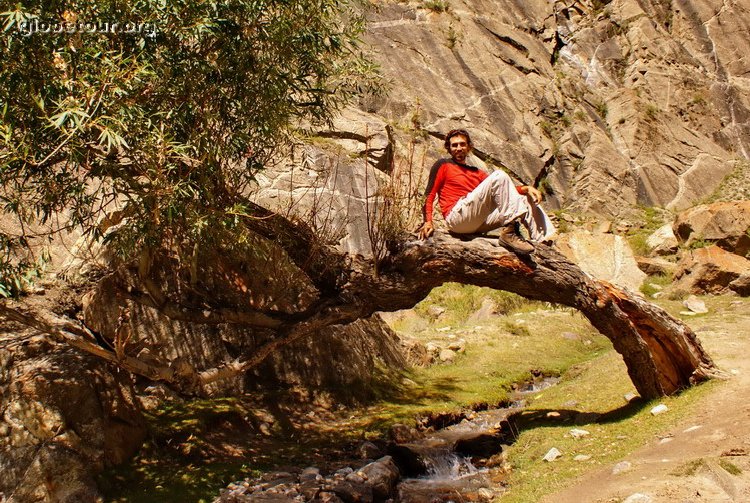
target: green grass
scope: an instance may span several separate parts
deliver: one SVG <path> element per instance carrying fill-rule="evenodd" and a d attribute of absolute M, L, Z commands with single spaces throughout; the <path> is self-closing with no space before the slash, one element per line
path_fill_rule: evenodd
<path fill-rule="evenodd" d="M 408 378 L 416 384 L 397 397 L 380 403 L 362 416 L 362 428 L 376 430 L 394 422 L 413 421 L 414 416 L 428 412 L 442 412 L 465 408 L 478 403 L 497 403 L 508 398 L 511 385 L 532 379 L 532 372 L 559 376 L 577 363 L 594 358 L 611 350 L 611 343 L 593 328 L 584 317 L 574 310 L 540 302 L 531 301 L 510 293 L 457 284 L 447 284 L 435 289 L 415 310 L 419 318 L 411 317 L 396 323 L 395 328 L 402 334 L 425 342 L 432 341 L 445 343 L 453 339 L 462 338 L 468 341 L 466 350 L 453 364 L 432 366 L 424 369 L 415 369 Z M 495 315 L 488 319 L 471 321 L 471 315 L 480 308 L 485 299 L 492 300 L 503 315 Z M 445 312 L 435 320 L 427 320 L 431 306 L 445 307 Z M 561 336 L 565 332 L 576 334 L 578 338 L 566 338 Z"/>
<path fill-rule="evenodd" d="M 600 334 L 576 311 L 484 289 L 449 284 L 435 290 L 398 329 L 421 327 L 419 331 L 404 334 L 424 341 L 445 342 L 463 337 L 467 342 L 465 353 L 458 356 L 454 363 L 414 369 L 402 375 L 401 385 L 392 388 L 382 399 L 370 405 L 342 410 L 330 421 L 295 423 L 297 430 L 274 427 L 272 436 L 256 436 L 250 444 L 251 451 L 233 460 L 213 460 L 204 458 L 201 453 L 208 448 L 205 435 L 219 421 L 255 415 L 254 407 L 238 399 L 203 400 L 165 407 L 149 416 L 152 433 L 149 444 L 132 464 L 107 473 L 100 480 L 108 501 L 152 503 L 211 501 L 228 482 L 284 466 L 319 466 L 329 459 L 343 459 L 340 451 L 364 439 L 381 439 L 393 423 L 414 424 L 417 418 L 428 413 L 455 412 L 480 404 L 497 404 L 508 398 L 513 384 L 529 380 L 538 373 L 561 376 L 560 384 L 532 395 L 524 412 L 513 419 L 519 433 L 516 441 L 505 454 L 512 467 L 509 492 L 501 498 L 502 502 L 529 503 L 538 501 L 542 496 L 571 484 L 576 477 L 593 468 L 621 459 L 669 428 L 692 410 L 695 402 L 723 385 L 714 381 L 658 401 L 626 403 L 622 395 L 635 391 L 621 357 L 613 350 L 610 342 Z M 492 299 L 504 314 L 469 322 L 486 297 Z M 707 301 L 712 315 L 730 316 L 730 298 Z M 679 301 L 660 299 L 659 304 L 676 317 L 683 308 Z M 552 464 L 542 461 L 543 455 L 552 447 L 558 448 L 564 455 Z M 648 410 L 659 402 L 668 405 L 669 413 L 651 417 Z M 574 427 L 586 429 L 591 435 L 575 440 L 568 433 Z M 443 306 L 447 310 L 435 320 L 428 316 L 430 306 Z M 589 454 L 592 459 L 582 462 L 572 461 L 576 454 Z M 547 417 L 551 410 L 560 414 L 559 419 Z M 166 444 L 177 440 L 179 446 Z"/>
<path fill-rule="evenodd" d="M 425 8 L 438 13 L 447 12 L 449 8 L 449 3 L 444 0 L 426 0 L 423 4 Z"/>
<path fill-rule="evenodd" d="M 671 221 L 672 217 L 670 213 L 655 207 L 644 207 L 639 208 L 640 222 L 631 229 L 626 236 L 628 243 L 636 256 L 648 256 L 651 250 L 647 243 L 648 237 L 668 221 Z"/>
<path fill-rule="evenodd" d="M 713 391 L 722 383 L 712 382 L 688 390 L 679 395 L 649 402 L 638 401 L 627 404 L 622 395 L 634 391 L 629 379 L 623 379 L 624 365 L 617 353 L 609 352 L 601 357 L 578 367 L 574 373 L 565 376 L 563 382 L 539 395 L 525 413 L 525 423 L 522 423 L 520 436 L 507 452 L 512 468 L 509 483 L 510 491 L 499 500 L 505 503 L 534 503 L 545 495 L 565 487 L 587 471 L 618 460 L 650 441 L 692 410 L 691 404 Z M 583 421 L 576 424 L 570 419 L 552 420 L 546 418 L 545 412 L 565 410 L 562 404 L 572 400 L 576 402 L 575 413 L 579 418 L 590 415 L 590 422 Z M 553 463 L 543 462 L 542 457 L 552 447 L 559 449 L 564 455 Z M 652 417 L 649 410 L 658 403 L 663 403 L 669 407 L 668 413 Z M 574 439 L 568 433 L 573 427 L 588 430 L 591 434 L 581 439 Z M 593 456 L 587 461 L 573 461 L 577 454 Z"/>
<path fill-rule="evenodd" d="M 655 293 L 662 291 L 673 282 L 673 278 L 671 274 L 658 274 L 649 276 L 643 283 L 640 290 L 647 298 L 651 299 Z"/>

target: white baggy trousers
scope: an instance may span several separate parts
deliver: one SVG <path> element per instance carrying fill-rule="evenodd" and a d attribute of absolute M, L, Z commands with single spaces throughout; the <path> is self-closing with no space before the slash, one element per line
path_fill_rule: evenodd
<path fill-rule="evenodd" d="M 530 197 L 518 193 L 513 182 L 505 172 L 498 170 L 492 173 L 471 192 L 457 202 L 446 218 L 446 222 L 450 231 L 461 234 L 474 233 L 483 233 L 504 226 L 518 219 L 528 230 L 530 239 L 534 241 L 543 241 L 551 236 L 556 232 L 554 226 L 542 208 L 532 202 Z"/>

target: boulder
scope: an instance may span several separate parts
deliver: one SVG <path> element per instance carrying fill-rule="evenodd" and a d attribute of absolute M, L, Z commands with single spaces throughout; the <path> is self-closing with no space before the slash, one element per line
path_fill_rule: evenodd
<path fill-rule="evenodd" d="M 674 263 L 659 257 L 636 257 L 637 264 L 639 269 L 648 275 L 673 275 L 677 269 L 677 265 Z"/>
<path fill-rule="evenodd" d="M 27 502 L 60 502 L 81 503 L 101 501 L 93 478 L 104 469 L 124 462 L 138 450 L 146 436 L 146 425 L 136 402 L 128 375 L 115 369 L 94 357 L 79 353 L 66 345 L 51 342 L 45 337 L 28 332 L 22 333 L 9 330 L 4 332 L 0 346 L 0 440 L 0 494 L 13 495 L 12 501 Z"/>
<path fill-rule="evenodd" d="M 467 320 L 466 324 L 475 324 L 486 321 L 496 315 L 497 307 L 496 303 L 492 299 L 488 298 L 484 298 L 478 310 L 471 314 Z"/>
<path fill-rule="evenodd" d="M 359 469 L 359 472 L 363 473 L 366 477 L 366 482 L 372 489 L 373 494 L 376 500 L 384 500 L 389 498 L 394 491 L 397 482 L 400 476 L 400 472 L 391 456 L 385 456 Z"/>
<path fill-rule="evenodd" d="M 456 356 L 456 352 L 450 349 L 442 349 L 439 354 L 439 360 L 444 363 L 451 363 L 455 360 Z"/>
<path fill-rule="evenodd" d="M 698 314 L 703 314 L 708 313 L 708 309 L 703 301 L 694 295 L 690 295 L 687 299 L 683 301 L 683 305 L 692 312 Z"/>
<path fill-rule="evenodd" d="M 725 292 L 731 283 L 750 270 L 750 260 L 744 258 L 732 253 L 728 252 L 717 246 L 712 246 L 693 250 L 685 254 L 678 265 L 678 270 L 675 276 L 676 280 L 672 287 L 675 291 L 684 291 L 696 294 L 716 294 Z"/>
<path fill-rule="evenodd" d="M 407 361 L 411 366 L 425 367 L 430 365 L 434 361 L 434 356 L 421 341 L 415 339 L 401 338 L 401 347 Z"/>
<path fill-rule="evenodd" d="M 505 441 L 499 433 L 495 434 L 483 432 L 477 434 L 472 436 L 464 436 L 457 441 L 453 447 L 454 451 L 467 457 L 473 457 L 488 458 L 502 451 L 502 443 Z"/>
<path fill-rule="evenodd" d="M 732 281 L 728 284 L 729 289 L 742 296 L 750 296 L 750 272 L 745 272 L 736 279 Z"/>
<path fill-rule="evenodd" d="M 672 229 L 672 224 L 667 223 L 658 229 L 648 237 L 646 243 L 653 255 L 670 255 L 677 252 L 679 243 Z"/>
<path fill-rule="evenodd" d="M 609 234 L 596 234 L 586 231 L 576 231 L 561 235 L 557 242 L 557 246 L 562 253 L 571 260 L 575 262 L 587 273 L 596 278 L 607 281 L 637 292 L 647 275 L 639 269 L 631 249 L 625 240 L 620 236 Z"/>
<path fill-rule="evenodd" d="M 674 232 L 678 239 L 688 247 L 699 241 L 706 241 L 714 244 L 728 251 L 744 257 L 750 252 L 750 201 L 730 201 L 698 206 L 678 214 L 673 225 Z"/>

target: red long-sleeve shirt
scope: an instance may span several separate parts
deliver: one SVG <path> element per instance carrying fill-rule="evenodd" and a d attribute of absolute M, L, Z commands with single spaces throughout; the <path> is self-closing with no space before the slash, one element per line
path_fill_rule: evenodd
<path fill-rule="evenodd" d="M 435 198 L 438 198 L 442 215 L 446 217 L 458 201 L 476 188 L 482 181 L 488 177 L 487 173 L 474 166 L 460 164 L 451 159 L 441 159 L 434 164 L 431 169 L 425 194 L 426 198 L 423 210 L 423 218 L 425 222 L 431 222 Z M 521 194 L 525 193 L 519 185 L 515 189 Z"/>
<path fill-rule="evenodd" d="M 435 197 L 438 197 L 441 212 L 446 218 L 455 204 L 463 197 L 472 191 L 488 176 L 486 172 L 472 166 L 459 164 L 451 159 L 441 159 L 434 164 L 431 169 L 425 194 L 426 198 L 423 210 L 423 217 L 426 222 L 432 221 L 432 216 Z"/>

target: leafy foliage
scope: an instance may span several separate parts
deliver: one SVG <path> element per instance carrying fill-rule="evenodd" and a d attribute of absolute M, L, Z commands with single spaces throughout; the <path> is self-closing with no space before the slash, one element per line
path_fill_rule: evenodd
<path fill-rule="evenodd" d="M 213 238 L 216 232 L 238 233 L 238 221 L 252 213 L 241 201 L 256 173 L 287 143 L 295 125 L 328 121 L 332 113 L 356 94 L 373 69 L 357 47 L 363 20 L 347 0 L 236 0 L 204 2 L 145 0 L 91 2 L 80 0 L 28 0 L 3 8 L 0 77 L 0 204 L 20 225 L 22 231 L 0 233 L 2 252 L 0 284 L 32 266 L 29 225 L 48 224 L 64 212 L 63 224 L 101 235 L 97 221 L 104 207 L 127 206 L 126 219 L 116 237 L 117 249 L 129 256 L 143 249 L 164 245 L 180 253 Z"/>

